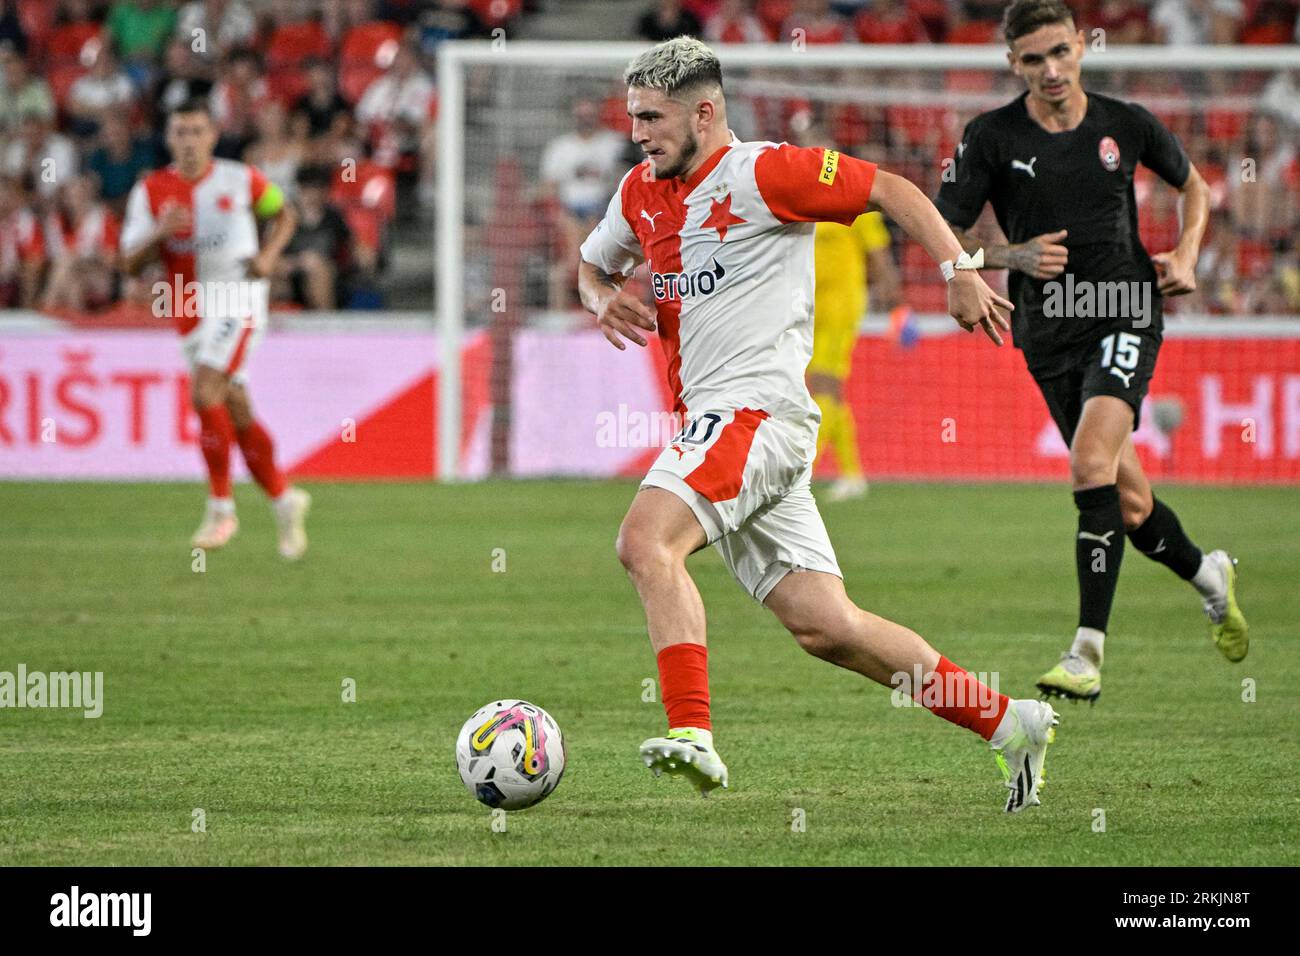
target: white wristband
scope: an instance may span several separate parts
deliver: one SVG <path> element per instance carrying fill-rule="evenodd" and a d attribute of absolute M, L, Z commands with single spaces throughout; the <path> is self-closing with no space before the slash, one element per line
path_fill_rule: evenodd
<path fill-rule="evenodd" d="M 940 270 L 945 282 L 951 282 L 955 276 L 956 270 L 980 270 L 984 264 L 984 251 L 980 247 L 973 256 L 963 251 L 956 261 L 946 260 L 940 263 Z"/>

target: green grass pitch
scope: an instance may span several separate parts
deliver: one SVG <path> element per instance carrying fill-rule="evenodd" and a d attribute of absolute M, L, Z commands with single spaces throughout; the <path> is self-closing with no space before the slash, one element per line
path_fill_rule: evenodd
<path fill-rule="evenodd" d="M 1169 572 L 1128 548 L 1107 651 L 1104 694 L 1098 706 L 1058 704 L 1063 723 L 1049 757 L 1043 808 L 1004 816 L 1002 780 L 984 743 L 920 710 L 892 708 L 887 691 L 801 653 L 770 615 L 735 586 L 711 549 L 690 561 L 708 610 L 715 730 L 734 788 L 702 802 L 681 781 L 654 778 L 638 763 L 637 744 L 664 727 L 661 704 L 643 702 L 643 680 L 657 677 L 639 605 L 612 548 L 632 483 L 316 484 L 311 553 L 297 566 L 276 558 L 271 515 L 252 487 L 238 488 L 243 530 L 197 574 L 186 542 L 203 504 L 198 485 L 0 484 L 0 669 L 104 671 L 106 705 L 99 720 L 69 710 L 0 709 L 0 864 L 1175 864 L 1299 864 L 1300 662 L 1295 489 L 1171 487 L 1163 493 L 1198 542 L 1239 554 L 1242 604 L 1254 627 L 1250 657 L 1230 666 L 1212 648 L 1195 594 Z M 861 606 L 912 626 L 963 667 L 998 672 L 1002 690 L 1022 697 L 1067 644 L 1074 628 L 1073 507 L 1064 485 L 877 485 L 866 500 L 822 507 L 852 594 Z M 504 833 L 464 790 L 453 768 L 453 737 L 476 707 L 507 695 L 547 707 L 565 732 L 570 763 L 562 784 L 541 806 L 508 817 Z M 356 703 L 343 702 L 344 679 L 356 680 Z M 193 832 L 194 810 L 203 810 L 207 832 Z M 504 549 L 505 572 L 493 571 L 495 549 Z"/>

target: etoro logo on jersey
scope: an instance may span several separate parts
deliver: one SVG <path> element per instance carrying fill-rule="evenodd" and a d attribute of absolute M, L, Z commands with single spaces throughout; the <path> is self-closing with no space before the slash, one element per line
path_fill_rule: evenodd
<path fill-rule="evenodd" d="M 699 270 L 694 272 L 680 272 L 662 273 L 655 271 L 651 272 L 653 294 L 657 301 L 663 301 L 697 296 L 707 296 L 713 293 L 726 273 L 723 265 L 715 258 L 711 258 L 712 268 Z"/>

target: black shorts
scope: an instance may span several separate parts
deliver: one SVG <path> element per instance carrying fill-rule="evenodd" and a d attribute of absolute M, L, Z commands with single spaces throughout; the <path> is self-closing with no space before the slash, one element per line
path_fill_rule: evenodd
<path fill-rule="evenodd" d="M 1135 431 L 1139 425 L 1141 408 L 1154 372 L 1161 339 L 1160 332 L 1153 329 L 1135 329 L 1129 324 L 1121 330 L 1099 330 L 1097 335 L 1072 351 L 1068 370 L 1049 376 L 1033 375 L 1035 381 L 1043 395 L 1051 415 L 1067 444 L 1071 442 L 1085 403 L 1089 398 L 1100 395 L 1114 396 L 1127 402 L 1133 410 Z"/>

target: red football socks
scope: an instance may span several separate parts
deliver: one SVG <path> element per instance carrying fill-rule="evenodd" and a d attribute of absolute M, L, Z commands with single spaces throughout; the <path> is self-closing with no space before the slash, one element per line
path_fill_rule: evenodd
<path fill-rule="evenodd" d="M 259 422 L 254 421 L 245 429 L 237 433 L 238 441 L 249 470 L 257 482 L 272 499 L 278 498 L 285 491 L 286 483 L 282 474 L 275 466 L 273 441 L 268 433 Z"/>
<path fill-rule="evenodd" d="M 669 729 L 688 727 L 711 730 L 707 664 L 707 648 L 702 644 L 682 643 L 669 646 L 660 651 L 657 656 L 663 704 L 667 713 Z"/>
<path fill-rule="evenodd" d="M 915 697 L 923 706 L 942 718 L 976 733 L 986 740 L 991 740 L 1009 704 L 1009 698 L 989 688 L 973 675 L 941 656 L 935 670 L 926 676 L 920 694 Z"/>
<path fill-rule="evenodd" d="M 233 426 L 227 410 L 223 405 L 213 405 L 196 411 L 201 422 L 200 447 L 207 466 L 212 497 L 218 499 L 231 498 L 230 466 L 230 446 L 234 437 Z"/>

